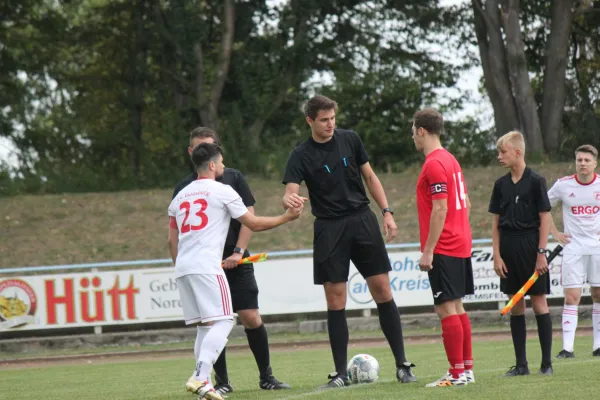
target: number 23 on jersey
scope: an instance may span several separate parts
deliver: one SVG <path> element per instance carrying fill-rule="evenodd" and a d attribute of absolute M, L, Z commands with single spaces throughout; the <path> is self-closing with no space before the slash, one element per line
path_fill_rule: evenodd
<path fill-rule="evenodd" d="M 198 199 L 193 202 L 193 205 L 199 205 L 199 209 L 195 213 L 200 219 L 200 223 L 196 225 L 192 225 L 188 224 L 188 220 L 192 208 L 192 204 L 188 201 L 182 202 L 180 205 L 180 210 L 185 210 L 186 213 L 183 221 L 181 229 L 182 235 L 191 231 L 197 231 L 201 230 L 207 226 L 208 222 L 208 217 L 205 212 L 208 206 L 207 200 L 203 199 Z"/>

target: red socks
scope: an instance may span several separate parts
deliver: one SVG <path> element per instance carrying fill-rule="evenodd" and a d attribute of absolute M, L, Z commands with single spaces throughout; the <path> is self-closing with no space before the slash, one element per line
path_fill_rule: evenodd
<path fill-rule="evenodd" d="M 464 366 L 465 370 L 473 370 L 472 343 L 472 335 L 471 324 L 467 312 L 459 315 L 460 320 L 462 325 L 463 333 L 463 354 Z"/>
<path fill-rule="evenodd" d="M 441 320 L 443 342 L 449 363 L 450 363 L 450 372 L 454 378 L 458 378 L 459 374 L 464 373 L 465 366 L 463 359 L 463 326 L 461 319 L 458 315 L 451 315 Z"/>

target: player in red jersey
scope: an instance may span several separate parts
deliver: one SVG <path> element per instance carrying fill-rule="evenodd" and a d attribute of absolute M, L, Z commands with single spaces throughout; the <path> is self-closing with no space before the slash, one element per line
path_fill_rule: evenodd
<path fill-rule="evenodd" d="M 449 371 L 436 381 L 425 386 L 429 387 L 461 386 L 474 382 L 471 340 L 471 325 L 462 303 L 462 297 L 474 293 L 473 277 L 471 259 L 472 236 L 469 221 L 470 204 L 461 168 L 454 156 L 442 147 L 439 137 L 443 130 L 443 116 L 435 110 L 427 108 L 416 112 L 413 119 L 412 136 L 417 150 L 424 153 L 426 158 L 417 183 L 417 202 L 420 230 L 420 237 L 422 256 L 419 262 L 420 270 L 428 272 L 436 312 L 441 320 L 443 341 L 450 367 Z"/>

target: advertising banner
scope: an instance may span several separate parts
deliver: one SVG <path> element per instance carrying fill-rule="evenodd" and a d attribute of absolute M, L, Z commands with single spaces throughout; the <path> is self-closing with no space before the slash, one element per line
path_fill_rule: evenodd
<path fill-rule="evenodd" d="M 113 271 L 0 278 L 0 331 L 12 329 L 46 329 L 72 327 L 146 323 L 178 320 L 182 320 L 183 316 L 173 268 L 153 268 L 127 271 Z M 301 258 L 271 260 L 255 264 L 255 273 L 259 288 L 259 307 L 263 315 L 305 313 L 327 310 L 322 286 L 313 285 L 312 257 Z M 396 304 L 400 307 L 432 305 L 433 301 L 427 274 L 418 270 L 419 252 L 393 252 L 389 254 L 391 262 L 390 284 Z M 465 302 L 492 302 L 508 300 L 499 290 L 499 279 L 494 272 L 491 247 L 474 248 L 472 257 L 476 291 L 474 295 L 465 297 Z M 369 292 L 367 284 L 352 264 L 349 275 L 347 309 L 372 309 L 376 306 Z M 560 255 L 551 264 L 552 297 L 563 297 L 560 282 Z M 584 295 L 589 295 L 589 287 L 584 287 Z"/>

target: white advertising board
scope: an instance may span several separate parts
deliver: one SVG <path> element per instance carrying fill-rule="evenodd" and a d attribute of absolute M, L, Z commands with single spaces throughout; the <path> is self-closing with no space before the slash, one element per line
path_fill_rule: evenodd
<path fill-rule="evenodd" d="M 115 271 L 0 278 L 0 332 L 9 329 L 39 329 L 143 323 L 178 320 L 183 319 L 173 268 L 154 268 L 126 271 Z M 262 315 L 317 312 L 326 310 L 325 296 L 322 287 L 313 285 L 312 257 L 270 260 L 255 265 L 255 274 L 260 289 L 259 305 Z M 427 274 L 419 271 L 417 264 L 420 252 L 393 252 L 389 254 L 391 263 L 390 283 L 395 301 L 399 307 L 433 305 Z M 479 302 L 502 301 L 508 299 L 499 290 L 499 280 L 493 270 L 491 247 L 481 247 L 473 249 L 473 268 L 476 290 L 475 295 L 466 297 L 465 302 Z M 349 277 L 347 309 L 365 309 L 376 308 L 365 281 L 352 264 Z M 560 282 L 560 255 L 551 264 L 552 297 L 563 297 Z M 589 286 L 583 292 L 589 295 Z"/>

